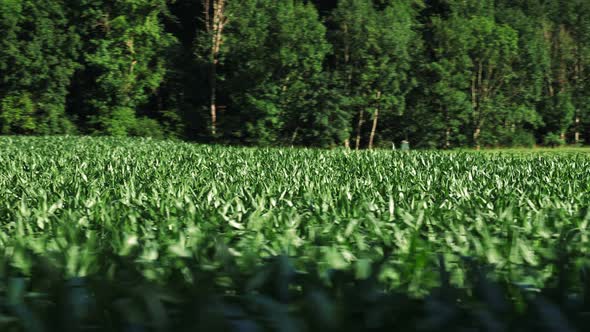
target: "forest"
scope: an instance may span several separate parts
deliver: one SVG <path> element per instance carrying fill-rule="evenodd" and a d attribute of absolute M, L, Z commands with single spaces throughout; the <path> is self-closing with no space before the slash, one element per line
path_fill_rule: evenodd
<path fill-rule="evenodd" d="M 173 138 L 204 143 L 276 146 L 348 147 L 352 149 L 387 147 L 406 139 L 416 148 L 502 147 L 590 143 L 590 0 L 315 0 L 0 0 L 0 133 L 7 135 L 98 135 Z"/>

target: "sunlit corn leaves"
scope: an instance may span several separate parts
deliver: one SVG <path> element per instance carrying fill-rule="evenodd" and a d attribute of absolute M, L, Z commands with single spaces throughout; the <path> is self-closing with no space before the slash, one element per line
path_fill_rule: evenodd
<path fill-rule="evenodd" d="M 561 302 L 585 303 L 586 298 L 572 298 L 568 292 L 582 294 L 586 286 L 581 276 L 587 265 L 590 218 L 590 155 L 547 153 L 538 154 L 446 152 L 416 152 L 238 148 L 141 139 L 44 137 L 40 138 L 7 137 L 0 138 L 0 277 L 3 289 L 0 311 L 0 327 L 31 331 L 44 330 L 39 320 L 57 307 L 78 307 L 68 311 L 77 329 L 126 325 L 130 329 L 163 330 L 192 308 L 203 315 L 203 302 L 187 302 L 186 294 L 213 296 L 225 328 L 247 331 L 271 330 L 294 331 L 314 329 L 290 314 L 293 301 L 322 304 L 322 311 L 310 311 L 316 324 L 338 328 L 337 320 L 358 310 L 370 328 L 390 324 L 394 293 L 406 294 L 410 311 L 415 298 L 428 298 L 442 286 L 440 260 L 444 262 L 449 287 L 481 289 L 481 280 L 493 280 L 503 285 L 502 294 L 523 307 L 558 315 L 559 309 L 543 305 L 549 300 L 529 299 L 526 294 L 541 294 L 543 289 L 564 287 Z M 451 324 L 462 307 L 438 309 L 443 300 L 430 298 L 418 312 L 438 311 L 443 315 L 412 323 L 415 329 Z M 484 292 L 477 297 L 489 303 L 473 315 L 486 322 L 503 313 L 495 303 L 503 301 Z M 106 322 L 94 308 L 107 305 L 115 312 Z M 363 299 L 357 308 L 336 305 L 347 298 Z M 489 271 L 475 273 L 473 264 L 485 265 Z M 202 319 L 203 326 L 219 323 L 212 317 Z M 366 313 L 362 310 L 379 307 L 386 311 Z M 87 284 L 72 286 L 72 280 L 86 280 Z M 23 297 L 30 291 L 33 300 L 14 300 Z M 504 327 L 489 322 L 489 331 Z M 25 314 L 29 325 L 16 324 L 22 321 Z"/>

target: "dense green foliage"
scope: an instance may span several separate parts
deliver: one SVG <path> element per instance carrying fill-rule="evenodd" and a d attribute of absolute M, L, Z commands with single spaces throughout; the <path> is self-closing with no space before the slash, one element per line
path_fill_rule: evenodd
<path fill-rule="evenodd" d="M 0 0 L 0 132 L 4 134 L 51 134 L 72 133 L 172 137 L 209 142 L 256 145 L 345 146 L 360 147 L 387 146 L 405 139 L 416 147 L 445 148 L 476 146 L 531 146 L 537 144 L 583 144 L 590 132 L 590 2 L 583 0 L 338 0 L 282 0 L 140 0 L 110 1 Z"/>
<path fill-rule="evenodd" d="M 69 23 L 68 16 L 60 1 L 27 1 L 3 0 L 0 4 L 0 76 L 0 134 L 46 134 L 67 133 L 73 131 L 73 126 L 65 114 L 66 99 L 72 76 L 79 65 L 76 59 L 78 55 L 79 37 Z"/>
<path fill-rule="evenodd" d="M 137 139 L 91 138 L 5 138 L 0 139 L 0 263 L 0 310 L 6 327 L 21 321 L 36 322 L 30 309 L 43 315 L 73 303 L 84 306 L 92 299 L 111 314 L 92 323 L 104 327 L 117 321 L 168 323 L 186 300 L 198 306 L 202 316 L 207 312 L 198 302 L 216 294 L 222 297 L 207 303 L 218 303 L 226 318 L 240 320 L 242 308 L 253 315 L 256 324 L 279 324 L 265 319 L 294 319 L 283 304 L 297 307 L 302 295 L 313 298 L 304 302 L 329 311 L 331 299 L 342 302 L 334 311 L 358 310 L 367 316 L 366 325 L 355 319 L 351 329 L 417 323 L 439 304 L 415 302 L 406 296 L 424 296 L 441 285 L 458 287 L 446 300 L 460 311 L 463 305 L 451 298 L 458 295 L 466 304 L 493 296 L 465 291 L 484 281 L 473 277 L 470 262 L 491 266 L 489 276 L 504 286 L 511 309 L 489 308 L 504 319 L 507 311 L 515 320 L 529 310 L 552 310 L 527 302 L 537 288 L 559 291 L 550 298 L 570 303 L 566 310 L 582 310 L 588 299 L 571 297 L 590 287 L 587 277 L 580 279 L 588 264 L 590 210 L 590 156 L 579 152 L 530 154 L 459 152 L 355 152 L 336 150 L 234 148 Z M 53 299 L 62 287 L 72 287 L 75 299 Z M 387 312 L 400 312 L 398 300 L 408 306 L 407 318 L 398 320 Z M 290 264 L 282 260 L 264 270 L 265 263 L 277 256 L 290 257 Z M 69 320 L 85 314 L 83 309 L 68 314 Z M 62 284 L 61 279 L 73 283 L 85 282 L 87 286 Z M 354 300 L 368 303 L 354 310 Z M 92 295 L 75 295 L 92 288 Z M 434 316 L 449 313 L 436 309 Z M 379 307 L 386 311 L 369 313 Z M 29 326 L 25 331 L 41 331 Z"/>

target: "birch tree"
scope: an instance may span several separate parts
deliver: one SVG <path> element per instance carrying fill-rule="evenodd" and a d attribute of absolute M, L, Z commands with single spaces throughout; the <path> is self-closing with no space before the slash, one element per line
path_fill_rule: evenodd
<path fill-rule="evenodd" d="M 356 112 L 356 129 L 355 150 L 360 148 L 364 125 L 368 116 L 371 121 L 367 148 L 373 148 L 380 114 L 383 110 L 403 112 L 407 92 L 411 82 L 407 75 L 410 68 L 410 48 L 415 35 L 414 27 L 415 23 L 414 1 L 394 1 L 382 3 L 378 6 L 371 1 L 361 0 L 342 0 L 332 16 L 332 22 L 339 28 L 333 36 L 333 42 L 336 46 L 337 70 L 343 73 L 339 76 L 344 79 L 350 102 L 347 106 L 351 112 Z"/>
<path fill-rule="evenodd" d="M 228 21 L 226 13 L 226 0 L 203 0 L 203 6 L 205 27 L 209 41 L 209 54 L 208 58 L 209 64 L 208 77 L 210 93 L 209 100 L 210 122 L 211 120 L 210 129 L 212 137 L 217 136 L 217 93 L 218 67 L 220 63 L 220 57 L 221 47 L 224 41 L 224 29 Z"/>

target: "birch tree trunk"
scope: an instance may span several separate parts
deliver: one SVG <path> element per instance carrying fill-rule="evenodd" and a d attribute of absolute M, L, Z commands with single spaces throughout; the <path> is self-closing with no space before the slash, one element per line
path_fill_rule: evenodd
<path fill-rule="evenodd" d="M 359 114 L 358 126 L 357 127 L 357 132 L 355 148 L 357 150 L 359 150 L 360 146 L 361 134 L 362 126 L 364 122 L 364 112 L 362 109 Z"/>
<path fill-rule="evenodd" d="M 478 76 L 476 73 L 471 80 L 471 106 L 473 110 L 472 120 L 473 122 L 473 143 L 478 151 L 480 147 L 479 144 L 479 135 L 481 134 L 481 130 L 479 126 L 479 105 L 477 95 L 477 88 Z"/>
<path fill-rule="evenodd" d="M 223 32 L 227 19 L 225 15 L 225 0 L 203 0 L 206 27 L 207 31 L 211 36 L 210 65 L 209 70 L 210 98 L 211 134 L 214 138 L 217 134 L 217 73 L 219 62 L 219 57 L 221 46 L 223 42 Z"/>
<path fill-rule="evenodd" d="M 577 113 L 579 112 L 577 108 L 576 111 L 576 129 L 575 138 L 576 144 L 580 144 L 580 115 Z"/>
<path fill-rule="evenodd" d="M 373 121 L 372 128 L 370 133 L 369 144 L 369 149 L 372 149 L 373 147 L 375 134 L 378 121 L 379 111 L 379 109 L 376 109 L 373 117 Z"/>
<path fill-rule="evenodd" d="M 580 52 L 581 47 L 578 43 L 576 46 L 576 63 L 574 67 L 574 86 L 579 87 L 581 83 L 580 81 L 582 76 L 583 68 Z M 580 118 L 580 111 L 576 104 L 575 115 L 575 131 L 574 138 L 575 144 L 581 144 L 580 123 L 581 119 Z"/>
<path fill-rule="evenodd" d="M 450 149 L 450 142 L 451 130 L 449 122 L 450 122 L 449 118 L 449 114 L 448 109 L 445 109 L 444 113 L 445 115 L 445 138 L 444 145 L 445 149 Z M 439 108 L 442 109 L 442 107 Z"/>
<path fill-rule="evenodd" d="M 369 140 L 369 149 L 372 149 L 374 144 L 374 139 L 376 131 L 379 115 L 381 91 L 377 91 L 377 106 L 375 112 L 373 116 L 373 122 Z"/>

